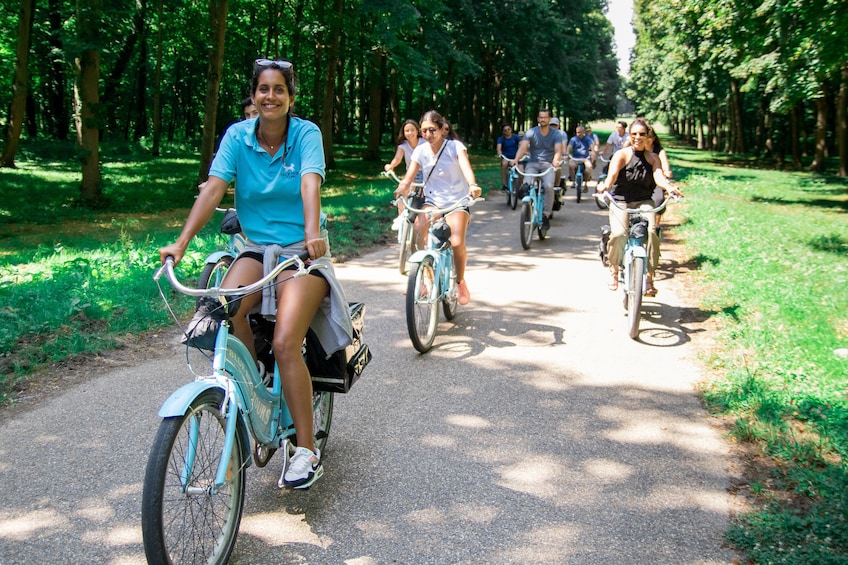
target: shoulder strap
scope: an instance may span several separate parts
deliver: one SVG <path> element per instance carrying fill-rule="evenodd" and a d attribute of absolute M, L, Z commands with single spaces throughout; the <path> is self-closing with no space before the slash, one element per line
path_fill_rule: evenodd
<path fill-rule="evenodd" d="M 431 170 L 428 174 L 424 182 L 425 186 L 428 181 L 430 177 L 435 169 L 438 162 L 445 148 L 450 141 L 451 140 L 445 139 L 443 144 L 437 156 L 433 166 Z"/>

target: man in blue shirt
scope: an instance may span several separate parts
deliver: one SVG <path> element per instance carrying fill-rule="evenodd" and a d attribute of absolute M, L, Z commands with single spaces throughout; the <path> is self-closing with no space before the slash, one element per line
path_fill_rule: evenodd
<path fill-rule="evenodd" d="M 561 134 L 559 130 L 550 127 L 551 116 L 549 109 L 541 108 L 538 113 L 537 120 L 539 125 L 529 130 L 520 144 L 515 158 L 509 163 L 513 166 L 529 152 L 530 157 L 525 169 L 525 173 L 537 174 L 547 170 L 551 167 L 557 167 L 562 155 Z M 547 230 L 549 226 L 549 218 L 552 212 L 554 197 L 553 185 L 555 178 L 555 170 L 551 169 L 541 178 L 544 189 L 543 229 Z"/>
<path fill-rule="evenodd" d="M 583 126 L 577 126 L 576 131 L 576 135 L 569 140 L 566 150 L 567 155 L 572 157 L 569 163 L 570 173 L 572 180 L 577 169 L 579 161 L 584 163 L 584 179 L 583 192 L 587 192 L 587 188 L 586 184 L 590 180 L 595 156 L 595 152 L 593 140 L 586 136 Z"/>

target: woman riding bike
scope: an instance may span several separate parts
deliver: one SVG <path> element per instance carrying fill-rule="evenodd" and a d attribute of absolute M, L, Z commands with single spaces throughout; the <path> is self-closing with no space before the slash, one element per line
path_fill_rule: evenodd
<path fill-rule="evenodd" d="M 320 188 L 326 171 L 321 133 L 315 125 L 291 114 L 295 98 L 295 80 L 292 65 L 286 61 L 259 59 L 255 63 L 251 86 L 252 97 L 259 112 L 259 118 L 233 124 L 225 133 L 211 166 L 206 188 L 200 193 L 176 242 L 159 250 L 161 259 L 171 256 L 179 263 L 191 240 L 209 220 L 233 179 L 238 177 L 235 199 L 241 225 L 248 240 L 245 248 L 228 269 L 222 286 L 232 288 L 250 285 L 274 268 L 278 262 L 306 249 L 313 262 L 323 265 L 308 276 L 293 278 L 287 271 L 279 276 L 277 284 L 261 294 L 247 295 L 228 303 L 232 332 L 248 349 L 256 362 L 253 335 L 248 317 L 252 309 L 261 305 L 261 313 L 276 318 L 273 340 L 274 357 L 282 380 L 282 388 L 295 426 L 298 446 L 284 476 L 284 485 L 290 488 L 304 488 L 322 476 L 321 455 L 314 442 L 311 378 L 302 354 L 302 344 L 309 328 L 313 327 L 328 355 L 350 344 L 352 329 L 346 299 L 333 271 L 326 232 L 321 225 Z"/>
<path fill-rule="evenodd" d="M 668 181 L 664 175 L 659 158 L 653 153 L 647 150 L 647 139 L 651 128 L 645 120 L 637 119 L 631 124 L 630 135 L 630 145 L 616 152 L 610 162 L 609 174 L 603 183 L 598 185 L 598 191 L 612 190 L 617 200 L 623 200 L 628 208 L 648 210 L 654 208 L 653 194 L 655 186 L 677 195 L 681 194 L 679 189 Z M 629 215 L 615 206 L 609 206 L 609 214 L 611 231 L 609 245 L 610 277 L 608 287 L 612 290 L 617 290 L 619 281 L 618 271 L 625 245 L 629 223 Z M 656 290 L 653 284 L 653 275 L 659 260 L 659 241 L 655 228 L 655 213 L 647 212 L 642 215 L 648 220 L 648 270 L 645 295 L 656 296 Z"/>
<path fill-rule="evenodd" d="M 421 171 L 424 178 L 425 208 L 447 208 L 468 193 L 475 198 L 481 196 L 482 190 L 476 183 L 465 145 L 456 139 L 446 139 L 444 127 L 446 122 L 440 114 L 431 109 L 420 120 L 421 132 L 427 142 L 419 145 L 413 153 L 410 166 L 395 192 L 395 198 L 406 196 L 417 173 Z M 445 220 L 450 227 L 458 295 L 457 300 L 459 304 L 466 305 L 471 301 L 464 275 L 467 258 L 465 239 L 470 214 L 467 208 L 461 208 L 447 215 Z M 424 249 L 428 232 L 427 223 L 429 219 L 424 213 L 416 217 L 416 232 L 419 236 L 418 249 Z"/>

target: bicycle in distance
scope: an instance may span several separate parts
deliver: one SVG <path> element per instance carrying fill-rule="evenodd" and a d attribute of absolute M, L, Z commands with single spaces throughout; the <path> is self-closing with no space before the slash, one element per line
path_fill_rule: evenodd
<path fill-rule="evenodd" d="M 524 177 L 531 179 L 531 183 L 522 185 L 522 206 L 520 214 L 520 240 L 524 250 L 530 249 L 533 232 L 537 231 L 540 242 L 546 238 L 547 230 L 544 226 L 544 193 L 545 189 L 541 178 L 555 170 L 551 165 L 548 169 L 537 174 L 523 173 Z"/>
<path fill-rule="evenodd" d="M 514 166 L 510 166 L 508 170 L 507 180 L 506 201 L 507 206 L 515 210 L 519 200 L 519 194 L 521 186 L 523 182 L 522 172 L 518 165 Z M 509 158 L 501 154 L 500 159 L 510 162 Z M 525 156 L 521 163 L 526 162 L 529 158 L 529 156 Z"/>
<path fill-rule="evenodd" d="M 443 217 L 451 212 L 483 200 L 466 195 L 447 208 L 410 208 L 413 213 L 426 215 L 429 224 L 426 248 L 414 253 L 409 259 L 410 265 L 406 298 L 406 317 L 408 333 L 414 348 L 421 353 L 426 353 L 431 349 L 435 338 L 439 317 L 438 308 L 441 303 L 446 320 L 453 320 L 456 314 L 458 302 L 456 276 L 454 268 L 452 247 L 450 241 L 451 229 Z"/>
<path fill-rule="evenodd" d="M 585 174 L 585 159 L 575 159 L 569 155 L 564 161 L 576 160 L 577 166 L 572 183 L 576 193 L 576 202 L 580 203 L 582 199 L 582 194 L 588 192 L 588 186 Z"/>
<path fill-rule="evenodd" d="M 610 159 L 606 158 L 600 154 L 599 156 L 600 161 L 604 163 L 604 166 L 598 178 L 597 182 L 597 186 L 601 186 L 605 181 L 608 175 L 608 166 Z M 605 199 L 599 198 L 594 198 L 596 204 L 598 208 L 603 210 L 608 208 Z"/>
<path fill-rule="evenodd" d="M 647 287 L 648 261 L 647 243 L 648 239 L 648 220 L 641 214 L 661 212 L 671 200 L 677 201 L 679 197 L 671 194 L 657 207 L 645 210 L 628 208 L 614 199 L 609 192 L 594 193 L 595 198 L 603 199 L 606 205 L 615 207 L 629 214 L 629 227 L 622 259 L 618 269 L 619 283 L 623 290 L 623 304 L 628 320 L 629 335 L 633 340 L 638 337 L 641 318 L 641 305 Z M 601 228 L 601 241 L 599 245 L 599 254 L 604 267 L 609 267 L 608 244 L 610 233 L 610 226 L 606 225 Z"/>
<path fill-rule="evenodd" d="M 195 379 L 172 393 L 159 410 L 161 421 L 148 458 L 142 496 L 142 534 L 148 563 L 226 563 L 234 548 L 244 507 L 247 468 L 253 463 L 263 468 L 278 449 L 282 452 L 283 464 L 278 486 L 283 487 L 283 474 L 296 446 L 295 428 L 283 394 L 279 371 L 274 362 L 272 340 L 275 323 L 257 314 L 250 317 L 258 359 L 274 370 L 270 382 L 261 374 L 247 347 L 230 332 L 221 298 L 231 301 L 275 283 L 284 270 L 295 265 L 294 277 L 304 276 L 319 265 L 307 265 L 308 251 L 283 261 L 256 283 L 240 288 L 190 288 L 181 283 L 174 271 L 174 259 L 169 256 L 154 277 L 167 304 L 159 279 L 165 274 L 175 292 L 216 302 L 221 308 L 213 309 L 203 325 L 207 331 L 198 331 L 199 324 L 188 327 L 186 357 L 193 346 L 203 354 L 201 364 L 211 361 L 211 374 L 198 374 L 188 362 Z M 308 333 L 302 349 L 313 382 L 313 430 L 316 446 L 323 454 L 332 422 L 334 393 L 348 391 L 370 360 L 372 354 L 363 340 L 364 304 L 348 304 L 354 333 L 351 345 L 327 357 L 312 329 Z"/>
<path fill-rule="evenodd" d="M 415 218 L 415 214 L 409 211 L 409 206 L 417 199 L 421 199 L 421 191 L 423 187 L 423 183 L 411 183 L 411 188 L 410 192 L 403 203 L 403 209 L 400 213 L 400 218 L 398 228 L 399 260 L 399 273 L 404 276 L 407 272 L 407 262 L 410 256 L 416 249 L 414 224 Z M 382 175 L 394 181 L 399 184 L 401 180 L 392 170 L 380 172 Z M 396 199 L 391 205 L 397 205 Z"/>

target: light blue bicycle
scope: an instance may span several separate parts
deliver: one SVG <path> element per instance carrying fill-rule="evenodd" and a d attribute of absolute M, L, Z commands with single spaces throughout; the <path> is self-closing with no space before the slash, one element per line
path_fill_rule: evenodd
<path fill-rule="evenodd" d="M 453 252 L 450 241 L 450 226 L 444 221 L 444 216 L 457 209 L 469 206 L 484 199 L 465 195 L 452 205 L 443 209 L 431 208 L 420 209 L 407 206 L 410 211 L 426 215 L 429 219 L 428 241 L 426 248 L 415 252 L 408 260 L 410 265 L 406 301 L 406 316 L 408 333 L 415 349 L 421 353 L 425 353 L 431 349 L 435 338 L 439 318 L 438 307 L 441 302 L 446 319 L 451 320 L 456 316 L 457 300 L 456 276 L 453 260 Z"/>
<path fill-rule="evenodd" d="M 252 462 L 264 467 L 279 447 L 283 455 L 283 467 L 278 484 L 282 488 L 285 469 L 296 440 L 294 425 L 283 394 L 279 372 L 274 364 L 271 344 L 274 322 L 251 318 L 259 357 L 274 366 L 273 381 L 268 388 L 246 346 L 229 331 L 229 324 L 222 315 L 215 328 L 211 375 L 199 376 L 170 395 L 159 411 L 162 421 L 150 452 L 145 474 L 142 498 L 142 529 L 145 552 L 149 563 L 226 563 L 234 547 L 243 510 L 247 468 Z M 323 453 L 332 421 L 334 392 L 347 392 L 372 357 L 362 339 L 365 306 L 358 302 L 349 306 L 355 335 L 351 345 L 327 358 L 311 329 L 304 343 L 304 356 L 312 378 L 315 445 Z M 174 273 L 172 257 L 153 276 L 157 283 L 164 272 L 175 290 L 186 295 L 229 299 L 255 292 L 270 284 L 288 267 L 297 266 L 294 277 L 304 276 L 317 267 L 304 264 L 309 254 L 305 252 L 282 262 L 266 276 L 251 285 L 236 289 L 213 288 L 197 289 L 183 286 Z"/>
<path fill-rule="evenodd" d="M 551 165 L 547 170 L 536 174 L 523 173 L 524 177 L 532 179 L 529 189 L 529 193 L 522 197 L 522 206 L 519 219 L 520 225 L 520 239 L 522 247 L 526 250 L 531 246 L 533 231 L 537 231 L 540 240 L 545 240 L 548 231 L 544 226 L 544 202 L 545 188 L 541 178 L 555 170 Z"/>

